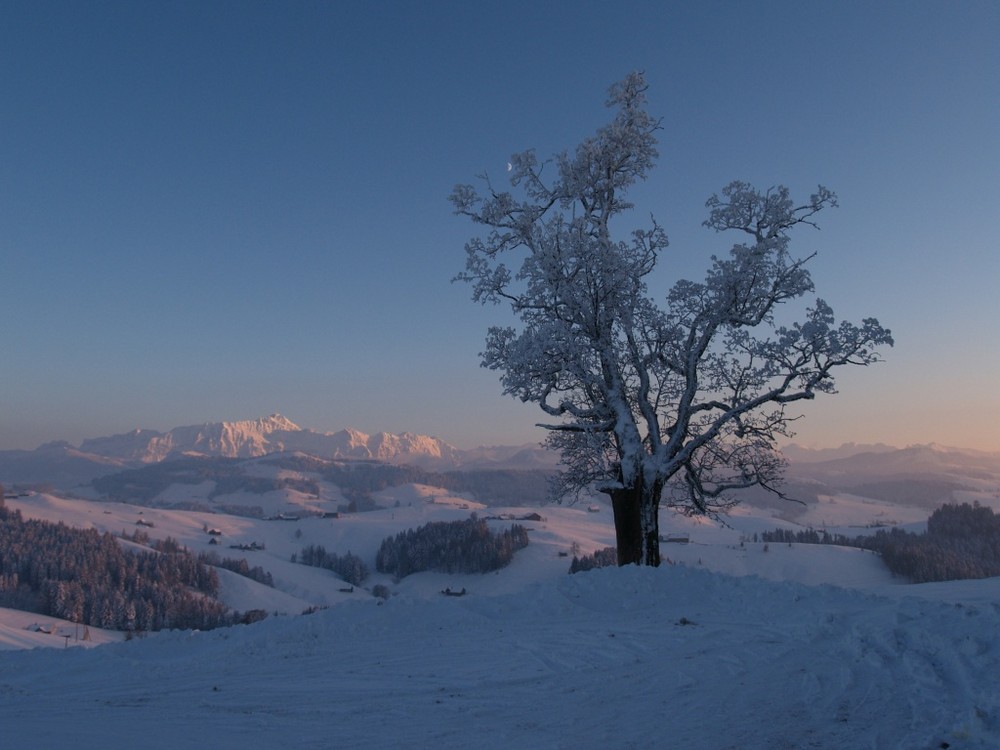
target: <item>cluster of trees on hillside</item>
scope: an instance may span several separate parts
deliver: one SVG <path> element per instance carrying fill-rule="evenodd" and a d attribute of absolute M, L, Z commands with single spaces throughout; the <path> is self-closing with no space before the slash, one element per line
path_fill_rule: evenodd
<path fill-rule="evenodd" d="M 237 558 L 221 557 L 214 552 L 201 552 L 197 558 L 198 562 L 210 566 L 225 569 L 265 585 L 273 587 L 273 578 L 271 574 L 259 565 L 251 567 L 245 558 Z M 157 552 L 165 554 L 187 554 L 187 549 L 176 539 L 169 536 L 162 539 L 150 540 L 148 533 L 137 530 L 130 534 L 122 532 L 121 538 L 149 546 Z M 263 546 L 258 547 L 254 545 L 254 549 L 263 549 Z"/>
<path fill-rule="evenodd" d="M 595 551 L 592 555 L 573 556 L 569 571 L 570 574 L 586 571 L 597 568 L 613 566 L 617 566 L 617 549 L 614 547 L 606 547 Z"/>
<path fill-rule="evenodd" d="M 881 529 L 874 534 L 851 537 L 809 529 L 802 531 L 778 530 L 763 533 L 762 542 L 792 542 L 849 546 L 875 551 L 894 574 L 904 576 L 916 583 L 1000 576 L 1000 517 L 992 509 L 975 504 L 946 504 L 929 516 L 926 533 L 917 534 L 896 528 L 889 530 Z"/>
<path fill-rule="evenodd" d="M 214 552 L 203 552 L 198 555 L 198 561 L 206 565 L 225 569 L 270 587 L 274 586 L 272 574 L 259 565 L 251 567 L 245 558 L 237 558 L 221 557 Z"/>
<path fill-rule="evenodd" d="M 152 631 L 168 628 L 191 629 L 211 629 L 244 620 L 212 597 L 218 592 L 219 582 L 217 571 L 185 552 L 167 553 L 125 550 L 111 534 L 70 528 L 64 524 L 22 519 L 20 512 L 0 507 L 0 604 L 102 628 L 132 631 Z"/>
<path fill-rule="evenodd" d="M 334 552 L 328 552 L 322 545 L 311 545 L 306 547 L 298 554 L 292 556 L 292 563 L 296 562 L 306 565 L 323 568 L 333 572 L 347 582 L 353 585 L 360 585 L 367 579 L 370 573 L 368 567 L 361 558 L 348 551 L 345 555 L 339 555 Z"/>
<path fill-rule="evenodd" d="M 861 547 L 860 540 L 867 537 L 850 537 L 839 534 L 832 534 L 824 530 L 817 530 L 811 528 L 802 530 L 780 529 L 765 531 L 760 534 L 759 541 L 766 543 L 785 543 L 830 544 L 840 546 L 846 546 Z M 758 534 L 753 534 L 753 541 L 758 542 Z"/>
<path fill-rule="evenodd" d="M 528 545 L 527 529 L 516 523 L 507 530 L 492 532 L 484 519 L 473 518 L 450 522 L 432 522 L 418 528 L 405 531 L 383 540 L 376 555 L 376 568 L 379 572 L 392 574 L 398 579 L 413 573 L 429 570 L 450 573 L 483 573 L 500 569 L 510 563 L 516 551 Z"/>

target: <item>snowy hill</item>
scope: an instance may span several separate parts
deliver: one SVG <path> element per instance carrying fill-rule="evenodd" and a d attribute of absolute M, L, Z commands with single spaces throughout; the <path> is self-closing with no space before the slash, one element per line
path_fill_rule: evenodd
<path fill-rule="evenodd" d="M 397 465 L 376 461 L 321 459 L 302 453 L 280 453 L 249 459 L 216 458 L 192 455 L 107 475 L 73 491 L 77 496 L 154 506 L 258 516 L 288 513 L 311 515 L 354 510 L 372 510 L 379 502 L 373 491 L 413 483 L 433 484 L 487 505 L 506 505 L 515 502 L 522 505 L 536 505 L 546 501 L 549 495 L 549 473 L 542 470 L 526 471 L 495 469 L 432 471 L 409 465 Z"/>
<path fill-rule="evenodd" d="M 397 597 L 380 606 L 367 599 L 302 617 L 274 617 L 255 625 L 205 633 L 172 633 L 86 651 L 50 649 L 0 654 L 0 717 L 9 746 L 127 748 L 137 741 L 154 748 L 211 746 L 222 749 L 273 748 L 292 742 L 296 748 L 634 748 L 663 747 L 756 750 L 812 748 L 995 748 L 1000 740 L 1000 699 L 995 688 L 1000 649 L 995 637 L 1000 621 L 995 607 L 946 604 L 923 598 L 896 599 L 843 589 L 728 577 L 688 567 L 666 566 L 659 569 L 606 569 L 545 581 L 515 593 L 437 599 Z"/>
<path fill-rule="evenodd" d="M 275 589 L 221 570 L 223 600 L 237 609 L 262 608 L 274 614 L 262 623 L 202 633 L 174 632 L 82 650 L 117 638 L 93 629 L 91 642 L 66 641 L 74 626 L 22 613 L 0 612 L 0 648 L 0 682 L 0 721 L 10 747 L 80 745 L 116 750 L 141 741 L 152 748 L 203 745 L 235 750 L 292 744 L 301 748 L 471 747 L 624 748 L 995 748 L 1000 742 L 1000 698 L 994 678 L 1000 665 L 999 579 L 913 586 L 891 577 L 874 555 L 851 549 L 805 545 L 764 545 L 746 541 L 754 532 L 793 525 L 746 506 L 721 523 L 663 513 L 663 531 L 689 541 L 664 544 L 665 565 L 656 570 L 630 567 L 567 575 L 570 554 L 614 543 L 610 508 L 547 506 L 529 526 L 530 543 L 506 569 L 487 575 L 414 574 L 398 581 L 377 573 L 352 592 L 331 572 L 290 562 L 306 543 L 360 555 L 371 564 L 380 539 L 424 523 L 490 514 L 490 525 L 501 529 L 524 508 L 483 508 L 470 499 L 429 485 L 405 484 L 377 492 L 379 510 L 333 518 L 307 517 L 291 522 L 66 498 L 44 493 L 6 501 L 24 515 L 117 533 L 141 523 L 153 538 L 173 537 L 192 550 L 242 555 L 273 573 Z M 829 528 L 867 523 L 873 513 L 885 522 L 920 526 L 925 512 L 840 494 L 810 511 Z M 393 593 L 383 604 L 369 592 L 377 582 Z M 236 554 L 228 547 L 252 542 L 260 549 Z M 444 588 L 469 592 L 463 597 L 442 597 Z M 24 629 L 37 622 L 53 634 Z M 330 607 L 311 614 L 298 614 L 315 605 Z"/>
<path fill-rule="evenodd" d="M 33 451 L 18 450 L 0 451 L 0 482 L 8 488 L 15 484 L 30 485 L 49 485 L 59 487 L 69 487 L 88 482 L 97 477 L 128 467 L 128 462 L 117 458 L 87 453 L 62 440 L 41 445 Z"/>

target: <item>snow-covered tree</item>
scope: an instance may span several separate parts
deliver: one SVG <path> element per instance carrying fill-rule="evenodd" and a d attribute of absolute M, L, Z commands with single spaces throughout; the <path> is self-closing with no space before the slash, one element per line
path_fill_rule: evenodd
<path fill-rule="evenodd" d="M 625 197 L 631 185 L 646 178 L 655 163 L 658 121 L 647 114 L 644 77 L 635 72 L 611 89 L 608 104 L 615 118 L 576 148 L 543 162 L 531 150 L 510 157 L 508 190 L 499 189 L 484 174 L 480 188 L 458 184 L 450 197 L 456 211 L 484 229 L 466 244 L 466 269 L 456 277 L 471 284 L 475 302 L 509 304 L 521 325 L 489 328 L 482 365 L 500 372 L 504 393 L 537 404 L 550 418 L 548 443 L 562 452 L 561 494 L 593 486 L 610 495 L 614 510 L 619 563 L 659 564 L 658 510 L 664 501 L 704 513 L 729 505 L 731 489 L 760 485 L 773 490 L 783 467 L 774 439 L 789 434 L 788 404 L 835 391 L 833 369 L 845 365 L 868 365 L 878 360 L 877 346 L 892 344 L 891 333 L 871 317 L 859 325 L 835 320 L 831 307 L 817 297 L 804 309 L 802 322 L 781 325 L 775 316 L 779 306 L 810 296 L 815 291 L 806 264 L 812 255 L 796 258 L 789 251 L 790 231 L 801 225 L 815 226 L 815 214 L 837 202 L 834 193 L 822 187 L 804 203 L 795 204 L 784 186 L 761 191 L 744 182 L 733 182 L 708 200 L 706 226 L 718 232 L 734 230 L 741 239 L 724 257 L 713 257 L 704 281 L 677 280 L 660 305 L 650 296 L 646 282 L 668 240 L 655 220 L 621 240 L 612 236 L 612 220 L 633 208 Z"/>

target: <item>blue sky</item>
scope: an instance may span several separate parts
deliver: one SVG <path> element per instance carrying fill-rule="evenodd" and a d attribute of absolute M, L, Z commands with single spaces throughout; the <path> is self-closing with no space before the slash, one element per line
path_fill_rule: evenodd
<path fill-rule="evenodd" d="M 663 118 L 659 167 L 634 194 L 640 220 L 652 211 L 672 238 L 661 267 L 662 293 L 676 276 L 699 278 L 712 253 L 726 252 L 728 241 L 701 228 L 707 196 L 737 178 L 806 195 L 820 182 L 839 193 L 841 208 L 821 215 L 821 232 L 800 233 L 792 244 L 801 252 L 820 251 L 812 267 L 818 290 L 842 318 L 878 317 L 897 337 L 883 364 L 840 377 L 841 394 L 809 404 L 797 440 L 817 447 L 845 442 L 939 443 L 1000 451 L 998 204 L 1000 200 L 1000 4 L 989 2 L 688 3 L 362 2 L 0 2 L 0 283 L 4 299 L 0 338 L 0 448 L 33 448 L 42 442 L 282 413 L 306 428 L 428 432 L 463 447 L 539 440 L 537 408 L 502 397 L 496 375 L 477 366 L 486 326 L 505 320 L 500 310 L 474 306 L 465 286 L 451 283 L 474 227 L 451 214 L 449 191 L 484 171 L 501 178 L 510 153 L 534 147 L 544 156 L 574 145 L 604 122 L 606 88 L 634 68 L 647 73 L 650 111 Z"/>

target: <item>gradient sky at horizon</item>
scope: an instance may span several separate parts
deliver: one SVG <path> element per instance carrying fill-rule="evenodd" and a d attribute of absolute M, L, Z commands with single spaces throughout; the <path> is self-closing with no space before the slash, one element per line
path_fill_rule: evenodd
<path fill-rule="evenodd" d="M 496 375 L 477 366 L 487 325 L 505 321 L 502 311 L 472 304 L 467 287 L 449 282 L 464 262 L 463 245 L 475 228 L 450 212 L 449 191 L 484 171 L 501 180 L 509 154 L 533 147 L 543 156 L 573 146 L 604 122 L 606 88 L 635 68 L 646 71 L 650 111 L 663 118 L 659 167 L 633 194 L 639 222 L 652 211 L 672 239 L 652 292 L 660 297 L 676 277 L 700 278 L 711 254 L 725 252 L 732 240 L 703 230 L 704 200 L 734 179 L 788 187 L 803 197 L 821 183 L 838 192 L 841 208 L 820 215 L 821 231 L 799 232 L 791 245 L 799 253 L 819 252 L 811 267 L 819 293 L 842 318 L 879 317 L 898 341 L 882 365 L 840 375 L 840 394 L 807 404 L 796 441 L 817 448 L 846 442 L 935 443 L 1000 451 L 999 339 L 1000 4 L 993 2 L 622 2 L 380 2 L 0 2 L 0 285 L 0 449 L 36 447 L 39 443 L 279 413 L 315 430 L 410 431 L 435 435 L 461 447 L 538 441 L 541 412 L 502 396 Z"/>

